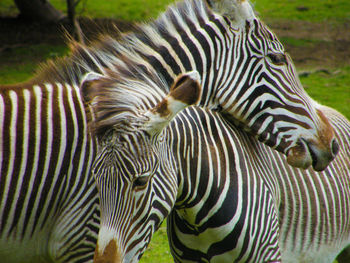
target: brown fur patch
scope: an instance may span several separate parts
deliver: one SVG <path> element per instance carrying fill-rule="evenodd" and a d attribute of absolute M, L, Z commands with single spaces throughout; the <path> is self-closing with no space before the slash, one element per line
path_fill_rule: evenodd
<path fill-rule="evenodd" d="M 120 263 L 121 261 L 120 254 L 119 256 L 118 249 L 114 240 L 111 240 L 107 246 L 104 250 L 102 255 L 99 254 L 98 250 L 98 246 L 97 244 L 94 256 L 94 263 Z"/>
<path fill-rule="evenodd" d="M 169 109 L 168 108 L 168 101 L 167 99 L 163 99 L 154 109 L 154 113 L 155 112 L 159 113 L 161 117 L 165 117 L 169 115 L 170 113 Z"/>
<path fill-rule="evenodd" d="M 301 144 L 297 144 L 297 145 L 293 147 L 290 149 L 289 150 L 287 154 L 287 162 L 291 165 L 295 167 L 297 167 L 305 169 L 309 167 L 312 163 L 312 159 L 311 158 L 307 158 L 308 154 L 307 153 L 307 149 L 305 149 L 305 145 Z"/>
<path fill-rule="evenodd" d="M 188 105 L 190 105 L 194 104 L 198 102 L 200 98 L 201 89 L 200 85 L 198 81 L 194 80 L 187 76 L 181 76 L 176 80 L 174 84 L 171 88 L 170 96 L 171 96 L 176 100 L 180 101 Z"/>
<path fill-rule="evenodd" d="M 331 141 L 334 137 L 335 136 L 334 131 L 332 126 L 321 110 L 317 109 L 317 113 L 319 117 L 323 124 L 323 126 L 319 135 L 321 144 L 323 142 L 328 148 L 331 144 L 330 143 Z"/>
<path fill-rule="evenodd" d="M 101 80 L 91 80 L 83 82 L 80 88 L 81 88 L 81 93 L 83 97 L 84 102 L 89 103 L 93 100 L 96 95 L 97 92 L 99 87 L 99 81 Z"/>

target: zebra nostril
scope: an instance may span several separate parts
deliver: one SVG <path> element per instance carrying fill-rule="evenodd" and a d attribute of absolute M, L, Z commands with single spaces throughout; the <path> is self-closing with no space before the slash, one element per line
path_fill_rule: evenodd
<path fill-rule="evenodd" d="M 331 148 L 333 156 L 334 157 L 338 154 L 339 150 L 339 145 L 336 139 L 333 139 L 331 144 Z"/>

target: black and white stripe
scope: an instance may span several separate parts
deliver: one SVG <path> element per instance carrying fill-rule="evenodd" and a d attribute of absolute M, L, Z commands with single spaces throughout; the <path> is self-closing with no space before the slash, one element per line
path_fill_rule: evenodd
<path fill-rule="evenodd" d="M 337 138 L 340 143 L 339 156 L 322 172 L 316 172 L 311 169 L 304 170 L 290 167 L 281 154 L 256 141 L 245 133 L 233 126 L 228 127 L 220 116 L 197 109 L 189 109 L 185 114 L 181 114 L 169 127 L 170 138 L 175 138 L 173 148 L 180 170 L 179 185 L 176 203 L 168 220 L 168 232 L 173 255 L 176 262 L 187 262 L 186 260 L 200 262 L 225 262 L 224 250 L 238 250 L 237 254 L 232 253 L 227 262 L 266 262 L 275 261 L 279 252 L 282 262 L 333 262 L 338 253 L 350 243 L 350 208 L 349 204 L 350 162 L 350 122 L 337 112 L 329 108 L 318 106 L 330 120 L 335 129 Z M 265 237 L 275 237 L 276 241 L 270 248 L 262 243 L 260 234 Z M 234 225 L 229 229 L 227 222 L 240 216 L 241 221 L 237 225 L 243 227 L 237 231 Z M 276 255 L 274 259 L 265 259 L 263 255 Z M 223 167 L 231 167 L 231 172 L 225 174 Z M 200 237 L 210 244 L 206 247 Z M 260 248 L 263 254 L 254 254 Z M 237 203 L 241 205 L 241 210 L 235 207 Z M 231 233 L 235 233 L 234 238 L 229 239 Z M 211 237 L 219 233 L 217 239 Z M 247 245 L 239 247 L 239 242 Z M 275 215 L 278 220 L 273 222 Z M 255 229 L 254 235 L 251 229 Z"/>
<path fill-rule="evenodd" d="M 91 164 L 94 157 L 94 144 L 88 133 L 86 115 L 78 87 L 56 83 L 36 85 L 20 88 L 12 87 L 2 88 L 0 95 L 1 120 L 0 125 L 0 173 L 0 256 L 11 262 L 33 262 L 42 258 L 50 258 L 56 262 L 85 262 L 92 259 L 96 238 L 96 231 L 98 227 L 98 199 L 93 177 L 89 177 Z"/>

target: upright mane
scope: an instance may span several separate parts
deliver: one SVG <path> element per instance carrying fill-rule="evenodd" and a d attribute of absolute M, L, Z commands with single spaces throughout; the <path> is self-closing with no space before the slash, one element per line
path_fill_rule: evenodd
<path fill-rule="evenodd" d="M 173 36 L 174 32 L 179 30 L 173 27 L 176 25 L 183 27 L 182 31 L 190 31 L 194 30 L 197 24 L 203 24 L 210 15 L 210 10 L 205 2 L 193 0 L 186 0 L 171 6 L 157 19 L 152 22 L 136 25 L 133 31 L 129 33 L 103 34 L 96 40 L 87 45 L 81 44 L 71 40 L 69 44 L 71 53 L 64 57 L 49 61 L 41 67 L 33 81 L 37 83 L 48 82 L 56 82 L 74 84 L 78 85 L 85 74 L 89 72 L 95 72 L 104 75 L 108 75 L 121 65 L 127 56 L 129 61 L 129 65 L 134 64 L 133 68 L 140 67 L 139 71 L 146 67 L 147 69 L 147 64 L 158 63 L 152 57 L 156 51 L 167 51 L 165 46 L 169 45 L 165 40 L 173 39 L 172 41 L 178 42 L 177 38 Z M 161 66 L 167 69 L 158 73 L 170 84 L 175 77 L 181 73 L 181 69 L 175 61 L 170 69 L 165 63 Z M 173 76 L 169 76 L 168 72 L 174 72 Z"/>
<path fill-rule="evenodd" d="M 94 113 L 94 120 L 89 122 L 92 126 L 89 127 L 98 135 L 103 135 L 108 127 L 113 126 L 115 131 L 128 132 L 132 132 L 141 125 L 143 120 L 145 120 L 144 113 L 159 103 L 164 97 L 169 88 L 165 82 L 154 70 L 136 66 L 129 60 L 125 57 L 124 62 L 114 68 L 113 72 L 107 72 L 107 76 L 82 86 L 83 93 L 89 93 L 89 97 L 85 99 L 92 108 Z M 83 89 L 90 89 L 88 92 Z"/>

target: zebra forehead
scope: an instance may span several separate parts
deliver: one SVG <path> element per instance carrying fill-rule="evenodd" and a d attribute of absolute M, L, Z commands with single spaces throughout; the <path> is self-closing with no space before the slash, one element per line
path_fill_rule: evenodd
<path fill-rule="evenodd" d="M 82 91 L 88 93 L 85 97 L 89 97 L 90 102 L 95 116 L 93 120 L 91 120 L 90 124 L 92 131 L 101 132 L 109 128 L 112 128 L 121 132 L 134 132 L 139 130 L 148 119 L 144 116 L 144 112 L 154 107 L 159 103 L 165 95 L 164 88 L 165 84 L 158 79 L 154 78 L 153 79 L 151 74 L 149 79 L 139 79 L 124 77 L 120 77 L 120 75 L 116 77 L 106 77 L 96 81 L 91 85 L 89 85 L 89 90 Z"/>
<path fill-rule="evenodd" d="M 126 170 L 133 170 L 137 173 L 145 169 L 144 164 L 150 164 L 156 162 L 158 158 L 155 150 L 153 146 L 149 137 L 144 133 L 136 132 L 125 132 L 121 133 L 115 130 L 112 132 L 108 132 L 105 136 L 104 142 L 100 144 L 103 147 L 99 150 L 100 154 L 99 155 L 105 167 L 120 166 L 121 162 Z M 106 135 L 112 133 L 114 135 Z"/>

